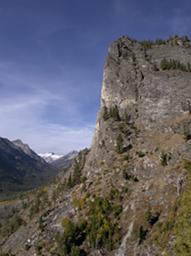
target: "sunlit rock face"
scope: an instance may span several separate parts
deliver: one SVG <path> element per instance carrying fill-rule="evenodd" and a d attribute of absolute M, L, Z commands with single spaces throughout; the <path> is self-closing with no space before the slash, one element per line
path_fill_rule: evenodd
<path fill-rule="evenodd" d="M 191 73 L 178 70 L 161 71 L 160 66 L 161 61 L 165 58 L 168 60 L 173 59 L 185 64 L 191 62 L 191 51 L 190 47 L 179 44 L 172 46 L 169 42 L 165 45 L 153 45 L 151 49 L 145 49 L 141 43 L 133 41 L 126 37 L 124 37 L 111 44 L 105 66 L 103 81 L 101 101 L 102 101 L 102 106 L 112 107 L 110 106 L 117 105 L 121 111 L 126 110 L 138 122 L 144 125 L 144 129 L 158 129 L 169 128 L 169 122 L 171 122 L 174 117 L 181 117 L 188 112 L 190 104 L 191 87 L 190 85 Z"/>
<path fill-rule="evenodd" d="M 109 110 L 116 105 L 122 117 L 125 113 L 129 116 L 130 122 L 135 124 L 137 128 L 154 132 L 170 132 L 191 133 L 191 123 L 188 117 L 191 110 L 191 100 L 190 102 L 191 90 L 190 82 L 191 78 L 191 72 L 185 72 L 179 69 L 169 70 L 161 70 L 161 60 L 175 60 L 186 65 L 191 62 L 191 51 L 190 42 L 185 42 L 180 38 L 173 38 L 163 44 L 154 44 L 150 47 L 147 47 L 142 43 L 125 36 L 112 43 L 109 49 L 103 74 L 103 80 L 101 96 L 101 107 L 98 115 L 94 137 L 92 145 L 92 149 L 93 155 L 99 155 L 99 147 L 103 140 L 111 144 L 115 143 L 112 135 L 106 127 L 110 121 L 106 122 L 102 120 L 104 106 Z M 102 149 L 100 155 L 102 155 Z"/>
<path fill-rule="evenodd" d="M 84 170 L 91 181 L 96 180 L 99 174 L 102 178 L 100 184 L 106 189 L 110 177 L 113 187 L 125 186 L 119 174 L 124 168 L 140 182 L 129 182 L 130 195 L 124 201 L 124 214 L 122 224 L 124 231 L 124 236 L 120 246 L 115 255 L 156 255 L 162 249 L 149 240 L 155 232 L 155 226 L 151 226 L 140 220 L 147 210 L 151 209 L 152 213 L 157 215 L 157 220 L 165 221 L 184 189 L 187 174 L 183 165 L 183 160 L 191 158 L 190 141 L 185 139 L 191 132 L 191 88 L 190 84 L 191 78 L 191 72 L 183 69 L 191 62 L 191 43 L 181 38 L 175 38 L 168 40 L 161 44 L 155 43 L 148 47 L 143 42 L 139 42 L 126 37 L 122 37 L 113 43 L 109 49 L 104 70 L 101 97 L 101 106 L 98 114 L 95 132 L 91 150 L 88 157 Z M 143 241 L 139 243 L 135 233 L 140 231 L 141 226 L 148 232 Z M 177 67 L 164 69 L 161 63 L 165 60 L 171 64 L 172 60 L 182 64 Z M 122 155 L 116 154 L 116 148 L 120 134 L 123 141 Z M 112 118 L 111 110 L 116 106 L 120 119 Z M 163 243 L 170 247 L 170 238 Z M 169 251 L 175 250 L 171 248 Z"/>

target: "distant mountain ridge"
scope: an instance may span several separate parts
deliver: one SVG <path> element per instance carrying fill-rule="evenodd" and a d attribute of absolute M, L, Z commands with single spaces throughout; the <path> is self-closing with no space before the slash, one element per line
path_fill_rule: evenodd
<path fill-rule="evenodd" d="M 52 165 L 58 168 L 67 168 L 73 161 L 77 156 L 79 152 L 77 151 L 73 151 L 52 162 Z"/>
<path fill-rule="evenodd" d="M 72 151 L 65 155 L 61 155 L 53 153 L 54 152 L 46 153 L 42 153 L 38 155 L 43 158 L 46 162 L 59 169 L 67 168 L 73 162 L 74 158 L 78 155 L 78 151 L 72 150 L 74 151 Z"/>
<path fill-rule="evenodd" d="M 28 145 L 23 143 L 20 139 L 18 139 L 11 142 L 18 147 L 26 154 L 37 160 L 42 161 L 42 157 L 35 153 Z"/>
<path fill-rule="evenodd" d="M 28 145 L 24 144 L 21 140 L 17 140 L 12 142 L 5 138 L 0 138 L 0 198 L 3 198 L 25 190 L 32 189 L 51 180 L 57 173 L 56 168 L 47 163 L 31 149 Z"/>
<path fill-rule="evenodd" d="M 55 161 L 64 156 L 65 155 L 57 154 L 56 154 L 52 152 L 47 152 L 49 153 L 41 153 L 38 155 L 46 161 L 46 162 L 51 163 Z"/>

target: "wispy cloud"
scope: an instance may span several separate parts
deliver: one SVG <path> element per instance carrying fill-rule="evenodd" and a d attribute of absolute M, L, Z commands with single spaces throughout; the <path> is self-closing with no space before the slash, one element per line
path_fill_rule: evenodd
<path fill-rule="evenodd" d="M 57 153 L 66 153 L 74 149 L 78 150 L 88 146 L 90 146 L 93 132 L 93 125 L 81 122 L 80 121 L 80 113 L 78 110 L 78 104 L 70 98 L 70 96 L 59 91 L 52 91 L 51 86 L 47 86 L 48 82 L 47 80 L 39 77 L 35 80 L 33 79 L 29 79 L 11 65 L 3 65 L 1 62 L 0 67 L 0 87 L 1 91 L 0 100 L 0 136 L 12 139 L 20 138 L 38 152 L 42 152 L 53 151 Z M 57 119 L 58 112 L 61 113 Z M 42 80 L 44 84 L 40 84 Z M 57 84 L 59 81 L 55 81 Z"/>
<path fill-rule="evenodd" d="M 0 132 L 1 136 L 6 137 L 13 139 L 20 138 L 32 146 L 32 148 L 38 152 L 54 151 L 58 153 L 65 153 L 70 151 L 74 149 L 78 150 L 90 145 L 93 131 L 93 126 L 87 125 L 77 127 L 73 126 L 66 126 L 61 124 L 53 123 L 49 121 L 42 118 L 43 114 L 46 109 L 46 107 L 49 103 L 49 98 L 40 98 L 34 97 L 16 100 L 14 103 L 11 98 L 9 102 L 4 103 L 0 102 Z"/>

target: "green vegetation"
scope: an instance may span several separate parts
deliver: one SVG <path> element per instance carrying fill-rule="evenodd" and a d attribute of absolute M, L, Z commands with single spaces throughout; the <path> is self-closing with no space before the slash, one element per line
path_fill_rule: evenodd
<path fill-rule="evenodd" d="M 125 137 L 129 137 L 132 133 L 129 127 L 126 123 L 122 122 L 119 124 L 119 129 L 122 134 L 124 134 Z"/>
<path fill-rule="evenodd" d="M 182 40 L 185 42 L 190 42 L 190 38 L 186 35 L 182 37 Z"/>
<path fill-rule="evenodd" d="M 120 232 L 116 219 L 113 215 L 120 214 L 122 210 L 120 205 L 118 205 L 114 207 L 110 202 L 108 199 L 100 197 L 95 197 L 93 201 L 89 203 L 89 210 L 88 214 L 89 218 L 88 229 L 88 237 L 90 244 L 92 248 L 105 248 L 110 251 L 110 250 L 114 249 L 117 243 L 119 242 L 120 238 Z"/>
<path fill-rule="evenodd" d="M 129 174 L 128 170 L 125 169 L 122 171 L 122 175 L 125 180 L 130 180 L 131 179 L 131 175 Z"/>
<path fill-rule="evenodd" d="M 169 157 L 168 157 L 167 153 L 162 152 L 160 157 L 160 161 L 162 166 L 167 166 L 168 164 Z"/>
<path fill-rule="evenodd" d="M 88 197 L 87 194 L 86 196 L 78 198 L 73 198 L 72 203 L 76 209 L 77 208 L 78 210 L 82 210 L 85 206 L 86 202 L 86 197 Z"/>
<path fill-rule="evenodd" d="M 191 140 L 191 133 L 190 132 L 185 130 L 184 133 L 184 137 L 185 141 L 187 141 Z M 189 112 L 190 112 L 190 111 L 189 110 Z"/>
<path fill-rule="evenodd" d="M 191 161 L 186 159 L 184 159 L 183 164 L 184 168 L 190 173 L 191 173 Z"/>
<path fill-rule="evenodd" d="M 167 221 L 163 223 L 162 228 L 163 232 L 167 232 L 173 229 L 175 222 L 174 224 L 174 220 L 169 220 L 171 221 Z"/>
<path fill-rule="evenodd" d="M 120 121 L 121 120 L 119 112 L 117 105 L 116 105 L 112 107 L 111 107 L 109 111 L 109 113 L 110 117 L 114 119 L 116 121 Z"/>
<path fill-rule="evenodd" d="M 40 212 L 40 210 L 50 205 L 50 201 L 49 200 L 47 188 L 42 188 L 44 189 L 39 190 L 37 194 L 36 195 L 35 199 L 34 199 L 30 208 L 30 218 L 32 218 L 32 217 Z"/>
<path fill-rule="evenodd" d="M 141 158 L 145 156 L 145 152 L 141 151 L 137 151 L 136 154 Z"/>
<path fill-rule="evenodd" d="M 117 105 L 115 105 L 110 108 L 109 109 L 105 106 L 103 106 L 102 111 L 102 117 L 104 121 L 105 121 L 111 118 L 115 121 L 121 121 L 121 116 L 120 118 L 119 110 Z"/>
<path fill-rule="evenodd" d="M 139 181 L 137 177 L 132 174 L 129 173 L 127 169 L 123 169 L 122 174 L 123 178 L 128 181 L 129 180 L 133 180 L 134 182 L 138 182 Z"/>
<path fill-rule="evenodd" d="M 145 214 L 145 219 L 150 226 L 152 227 L 159 219 L 160 213 L 158 212 L 156 212 L 153 214 L 150 209 L 148 209 Z"/>
<path fill-rule="evenodd" d="M 176 202 L 176 207 L 174 207 L 173 211 L 169 212 L 169 215 L 166 220 L 167 221 L 163 221 L 163 223 L 158 223 L 158 225 L 156 225 L 157 229 L 155 231 L 152 235 L 152 240 L 166 252 L 166 255 L 187 256 L 191 256 L 191 228 L 190 224 L 191 208 L 191 203 L 190 205 L 191 197 L 191 189 L 190 191 L 191 180 L 190 173 L 189 175 L 189 180 L 187 188 L 184 192 L 180 199 Z M 168 255 L 168 251 L 166 251 L 167 245 L 169 241 L 172 236 L 173 236 L 173 241 L 172 246 L 170 250 Z M 178 209 L 177 207 L 178 204 Z"/>
<path fill-rule="evenodd" d="M 146 49 L 150 49 L 153 47 L 151 46 L 158 45 L 165 45 L 167 42 L 167 40 L 164 40 L 159 38 L 159 39 L 154 40 L 156 41 L 149 40 L 145 40 L 141 41 L 142 46 Z"/>
<path fill-rule="evenodd" d="M 74 168 L 74 170 L 72 174 L 71 173 L 68 179 L 66 185 L 68 189 L 69 187 L 69 189 L 74 187 L 74 186 L 83 182 L 86 180 L 86 177 L 82 176 L 82 168 L 84 168 L 80 165 L 80 161 L 75 161 Z"/>
<path fill-rule="evenodd" d="M 122 154 L 124 149 L 123 144 L 123 138 L 121 134 L 119 134 L 116 141 L 116 151 L 118 154 Z"/>
<path fill-rule="evenodd" d="M 131 117 L 125 109 L 124 116 L 124 118 L 123 118 L 126 124 L 129 124 L 131 119 Z"/>
<path fill-rule="evenodd" d="M 82 170 L 84 166 L 85 160 L 86 155 L 88 151 L 84 154 L 84 151 L 81 151 L 78 156 L 78 159 L 76 159 L 73 165 L 72 171 L 67 178 L 64 179 L 64 181 L 57 181 L 57 183 L 52 193 L 52 200 L 55 201 L 58 196 L 62 194 L 69 189 L 70 189 L 77 185 L 85 182 L 86 178 L 86 177 L 82 175 Z"/>
<path fill-rule="evenodd" d="M 151 210 L 150 208 L 145 212 L 144 217 L 145 221 L 148 222 L 150 221 L 148 220 L 150 220 L 152 215 Z"/>
<path fill-rule="evenodd" d="M 40 231 L 44 231 L 44 225 L 43 218 L 44 217 L 40 216 L 39 221 L 39 227 Z"/>
<path fill-rule="evenodd" d="M 80 183 L 81 183 L 81 174 L 82 176 L 80 164 L 78 161 L 75 161 L 74 168 L 74 170 L 72 174 L 70 174 L 70 175 L 67 182 L 67 187 L 70 188 L 71 188 Z"/>
<path fill-rule="evenodd" d="M 81 251 L 79 247 L 82 244 L 86 237 L 86 229 L 87 223 L 84 221 L 80 222 L 82 223 L 77 224 L 73 222 L 70 219 L 66 218 L 65 217 L 62 223 L 62 224 L 64 231 L 64 233 L 60 234 L 58 234 L 56 238 L 57 246 L 57 251 L 56 251 L 59 256 L 66 256 L 64 255 L 76 256 L 81 255 L 80 253 Z"/>
<path fill-rule="evenodd" d="M 121 198 L 121 195 L 119 190 L 117 188 L 113 187 L 112 187 L 109 194 L 109 200 L 111 200 L 112 201 L 117 199 L 118 200 L 122 199 Z"/>
<path fill-rule="evenodd" d="M 168 60 L 165 58 L 161 61 L 160 66 L 162 70 L 179 70 L 187 72 L 191 72 L 191 64 L 189 63 L 185 64 L 180 62 L 180 61 L 172 59 Z"/>
<path fill-rule="evenodd" d="M 179 44 L 179 42 L 177 41 L 181 40 L 182 44 L 185 45 L 186 45 L 187 42 L 190 42 L 190 40 L 188 36 L 179 37 L 178 35 L 176 35 L 169 37 L 170 38 L 166 41 L 171 43 L 169 44 L 172 46 L 180 45 Z"/>
<path fill-rule="evenodd" d="M 166 44 L 166 40 L 160 39 L 161 38 L 157 39 L 156 38 L 155 43 L 157 45 L 165 45 Z"/>
<path fill-rule="evenodd" d="M 15 232 L 23 223 L 24 225 L 24 222 L 21 217 L 16 214 L 14 216 L 9 219 L 4 223 L 2 225 L 0 229 L 0 231 L 1 235 L 6 236 L 8 236 Z"/>
<path fill-rule="evenodd" d="M 81 254 L 81 252 L 78 246 L 73 246 L 71 250 L 71 256 L 80 256 Z"/>
<path fill-rule="evenodd" d="M 165 254 L 163 255 L 191 256 L 191 227 L 190 223 L 191 211 L 191 188 L 190 190 L 191 184 L 191 160 L 183 160 L 183 167 L 188 171 L 186 183 L 183 191 L 180 197 L 176 199 L 171 207 L 171 210 L 169 210 L 168 215 L 165 220 L 157 223 L 151 235 L 152 242 L 156 244 Z M 172 246 L 168 247 L 170 241 L 172 241 L 171 245 Z M 172 239 L 173 236 L 173 241 Z"/>
<path fill-rule="evenodd" d="M 87 250 L 95 249 L 100 248 L 104 248 L 110 251 L 116 248 L 121 238 L 120 231 L 118 224 L 118 220 L 122 211 L 122 206 L 120 202 L 119 204 L 120 193 L 118 190 L 113 188 L 110 193 L 108 197 L 104 197 L 96 196 L 91 199 L 86 200 L 87 209 L 84 219 L 78 222 L 74 222 L 68 218 L 64 218 L 62 225 L 65 233 L 58 234 L 56 238 L 57 246 L 56 253 L 60 256 L 71 255 L 69 256 L 82 255 L 87 255 L 87 253 L 82 249 L 84 242 L 87 246 Z M 78 206 L 78 210 L 83 210 L 84 208 L 85 199 L 83 199 L 82 208 L 80 208 L 76 198 L 74 204 Z"/>
<path fill-rule="evenodd" d="M 124 160 L 126 161 L 129 161 L 130 160 L 130 156 L 128 154 L 124 156 Z"/>
<path fill-rule="evenodd" d="M 144 40 L 140 42 L 144 48 L 145 49 L 150 49 L 154 46 L 166 45 L 167 44 L 170 42 L 171 46 L 175 46 L 178 45 L 178 40 L 182 40 L 180 41 L 184 44 L 183 45 L 188 42 L 190 42 L 190 38 L 189 40 L 188 36 L 186 36 L 180 37 L 176 35 L 174 36 L 173 36 L 168 39 L 164 40 L 159 38 L 154 41 L 152 40 Z"/>
<path fill-rule="evenodd" d="M 153 41 L 149 40 L 143 40 L 142 42 L 141 40 L 141 45 L 146 49 L 151 49 L 154 43 Z"/>
<path fill-rule="evenodd" d="M 37 255 L 40 256 L 45 255 L 43 253 L 43 249 L 46 248 L 47 248 L 47 244 L 45 240 L 42 240 L 38 241 L 35 245 L 35 250 Z M 31 246 L 32 245 L 28 245 L 30 249 Z"/>
<path fill-rule="evenodd" d="M 190 205 L 191 197 L 191 193 L 190 189 L 188 189 L 181 198 L 180 203 L 178 215 L 176 218 L 176 221 L 174 227 L 174 231 L 176 238 L 176 240 L 174 246 L 175 255 L 180 256 L 187 256 L 191 255 L 191 228 L 190 224 L 191 208 L 191 203 Z"/>
<path fill-rule="evenodd" d="M 143 242 L 146 238 L 148 231 L 148 229 L 145 229 L 142 225 L 139 230 L 139 244 L 143 243 Z"/>
<path fill-rule="evenodd" d="M 104 106 L 102 112 L 102 116 L 104 121 L 108 120 L 110 116 L 109 117 L 109 113 L 108 110 L 106 106 Z"/>

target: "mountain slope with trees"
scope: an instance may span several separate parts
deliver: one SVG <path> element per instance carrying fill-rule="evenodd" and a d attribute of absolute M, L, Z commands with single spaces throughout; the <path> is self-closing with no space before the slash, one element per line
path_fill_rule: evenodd
<path fill-rule="evenodd" d="M 20 141 L 16 141 L 12 142 L 4 138 L 0 138 L 0 198 L 4 198 L 8 196 L 14 196 L 16 193 L 32 189 L 51 180 L 56 174 L 56 169 L 48 164 L 25 144 Z"/>

